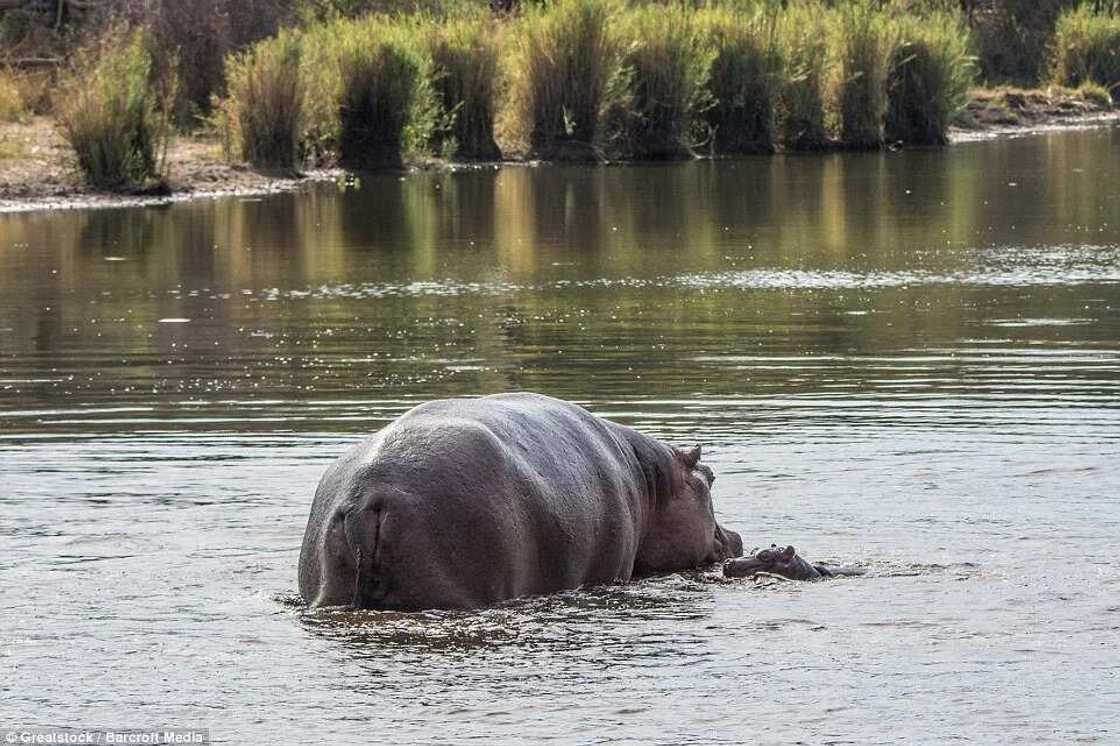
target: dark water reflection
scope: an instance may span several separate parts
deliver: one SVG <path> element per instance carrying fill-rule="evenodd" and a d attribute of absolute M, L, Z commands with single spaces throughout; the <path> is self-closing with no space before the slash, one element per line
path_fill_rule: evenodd
<path fill-rule="evenodd" d="M 1115 740 L 1120 699 L 1114 641 L 1120 628 L 1120 583 L 1111 568 L 1120 508 L 1120 131 L 1103 129 L 903 153 L 787 157 L 637 168 L 517 168 L 367 179 L 361 190 L 181 204 L 168 208 L 0 216 L 0 530 L 5 593 L 0 660 L 17 675 L 4 694 L 3 716 L 17 725 L 208 725 L 219 742 L 354 740 L 457 743 L 468 740 L 658 742 Z M 520 602 L 473 614 L 395 615 L 303 610 L 291 604 L 295 560 L 313 484 L 345 444 L 427 398 L 531 388 L 568 398 L 669 440 L 706 444 L 720 516 L 754 544 L 792 541 L 809 558 L 867 565 L 868 576 L 809 585 L 732 582 L 704 572 Z"/>

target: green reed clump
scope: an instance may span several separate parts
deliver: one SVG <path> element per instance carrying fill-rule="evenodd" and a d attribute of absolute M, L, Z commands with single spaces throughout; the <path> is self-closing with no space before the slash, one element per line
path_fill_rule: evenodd
<path fill-rule="evenodd" d="M 348 168 L 365 169 L 401 166 L 405 154 L 426 152 L 438 119 L 438 108 L 431 84 L 431 63 L 426 53 L 425 32 L 419 20 L 372 15 L 354 19 L 339 19 L 311 27 L 303 33 L 301 72 L 305 82 L 304 129 L 300 145 L 306 158 L 316 161 L 337 161 Z"/>
<path fill-rule="evenodd" d="M 344 166 L 362 169 L 400 166 L 405 152 L 422 149 L 429 140 L 437 118 L 430 86 L 430 62 L 424 54 L 420 31 L 412 24 L 391 23 L 380 17 L 368 17 L 354 22 L 354 31 L 340 39 L 341 94 L 339 108 L 339 160 Z"/>
<path fill-rule="evenodd" d="M 1075 87 L 1087 82 L 1092 82 L 1102 85 L 1111 90 L 1120 85 L 1120 16 L 1093 13 L 1091 7 L 1084 6 L 1064 13 L 1059 17 L 1054 35 L 1051 77 L 1055 83 Z"/>
<path fill-rule="evenodd" d="M 713 56 L 712 48 L 704 42 L 693 12 L 674 6 L 649 5 L 629 11 L 620 17 L 620 35 L 623 41 L 622 67 L 623 97 L 612 107 L 608 122 L 609 150 L 624 158 L 665 159 L 684 157 L 690 153 L 689 138 L 693 126 L 706 107 L 706 83 Z"/>
<path fill-rule="evenodd" d="M 304 85 L 301 74 L 301 39 L 296 33 L 282 32 L 277 37 L 261 42 L 245 52 L 230 57 L 227 62 L 229 99 L 219 115 L 227 132 L 227 148 L 256 167 L 294 169 L 300 161 L 300 140 L 303 130 Z"/>
<path fill-rule="evenodd" d="M 713 152 L 728 154 L 772 152 L 778 137 L 776 117 L 781 69 L 776 36 L 776 15 L 755 8 L 750 12 L 737 11 L 723 7 L 713 7 L 701 11 L 699 22 L 703 34 L 712 50 L 713 57 L 707 82 L 707 89 L 710 99 L 704 118 L 711 133 Z"/>
<path fill-rule="evenodd" d="M 341 58 L 338 40 L 343 35 L 352 33 L 353 22 L 348 20 L 336 20 L 310 26 L 304 30 L 301 40 L 301 77 L 304 89 L 302 128 L 300 139 L 301 155 L 305 161 L 322 164 L 337 162 L 340 130 L 340 119 L 339 115 L 342 85 Z"/>
<path fill-rule="evenodd" d="M 825 99 L 826 77 L 830 62 L 830 49 L 827 39 L 827 31 L 821 7 L 814 2 L 793 2 L 778 16 L 775 36 L 782 69 L 778 82 L 778 132 L 780 140 L 785 146 L 795 150 L 812 150 L 825 147 L 829 142 L 826 126 Z"/>
<path fill-rule="evenodd" d="M 523 7 L 521 17 L 509 33 L 517 49 L 508 59 L 509 99 L 505 129 L 512 142 L 523 144 L 532 157 L 586 159 L 594 156 L 594 149 L 600 138 L 600 116 L 617 77 L 619 53 L 618 44 L 610 29 L 619 11 L 617 0 L 556 0 L 548 5 Z"/>
<path fill-rule="evenodd" d="M 887 108 L 886 82 L 894 46 L 894 29 L 885 14 L 870 0 L 854 0 L 836 11 L 832 21 L 833 71 L 831 100 L 834 106 L 840 140 L 846 146 L 856 148 L 879 148 L 884 142 L 884 120 Z"/>
<path fill-rule="evenodd" d="M 56 103 L 63 135 L 73 150 L 83 177 L 90 186 L 108 189 L 140 187 L 150 180 L 162 178 L 171 131 L 168 112 L 173 95 L 173 84 L 153 80 L 151 59 L 143 32 L 116 29 L 107 34 L 98 44 L 81 52 L 74 70 L 64 80 Z"/>
<path fill-rule="evenodd" d="M 497 102 L 499 67 L 499 50 L 496 23 L 487 15 L 452 18 L 431 26 L 428 31 L 428 51 L 433 64 L 433 86 L 441 108 L 441 118 L 447 126 L 435 129 L 433 146 L 435 151 L 457 159 L 496 160 L 502 156 L 494 137 L 494 125 Z"/>
<path fill-rule="evenodd" d="M 948 126 L 955 115 L 963 109 L 968 99 L 968 91 L 975 79 L 975 64 L 968 47 L 968 33 L 964 20 L 959 14 L 938 12 L 920 18 L 908 17 L 899 19 L 896 26 L 900 40 L 891 56 L 887 84 L 888 103 L 885 120 L 885 136 L 888 141 L 919 145 L 946 144 Z"/>
<path fill-rule="evenodd" d="M 21 120 L 27 112 L 20 89 L 13 76 L 5 70 L 0 70 L 0 122 L 12 122 Z"/>

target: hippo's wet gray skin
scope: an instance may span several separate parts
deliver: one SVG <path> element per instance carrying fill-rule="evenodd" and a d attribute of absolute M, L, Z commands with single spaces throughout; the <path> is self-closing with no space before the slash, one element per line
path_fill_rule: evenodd
<path fill-rule="evenodd" d="M 812 580 L 841 575 L 861 575 L 864 571 L 858 568 L 836 567 L 812 564 L 800 557 L 793 546 L 788 546 L 783 549 L 771 544 L 771 548 L 762 550 L 749 556 L 728 560 L 723 566 L 723 574 L 728 577 L 745 577 L 763 573 L 780 576 L 792 580 Z"/>
<path fill-rule="evenodd" d="M 305 533 L 299 564 L 299 588 L 308 604 L 411 610 L 482 607 L 509 598 L 627 580 L 632 577 L 693 567 L 742 555 L 741 538 L 715 523 L 710 495 L 711 471 L 699 463 L 700 448 L 683 453 L 634 430 L 597 417 L 578 406 L 537 394 L 507 394 L 480 398 L 433 401 L 414 408 L 370 438 L 354 446 L 327 470 L 318 487 Z"/>

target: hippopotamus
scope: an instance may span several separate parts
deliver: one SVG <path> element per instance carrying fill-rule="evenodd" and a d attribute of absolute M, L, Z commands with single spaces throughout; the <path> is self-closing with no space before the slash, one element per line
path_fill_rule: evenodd
<path fill-rule="evenodd" d="M 759 551 L 747 557 L 743 557 L 725 562 L 722 569 L 726 577 L 745 577 L 763 573 L 780 576 L 792 580 L 817 580 L 827 577 L 860 575 L 865 572 L 860 568 L 828 566 L 821 564 L 812 564 L 800 557 L 792 545 L 780 549 L 773 543 L 770 548 Z"/>
<path fill-rule="evenodd" d="M 716 523 L 710 490 L 714 475 L 701 460 L 701 449 L 679 450 L 630 428 L 596 416 L 574 404 L 539 394 L 522 393 L 432 401 L 415 407 L 372 436 L 354 445 L 325 471 L 316 490 L 299 558 L 299 589 L 308 605 L 401 610 L 476 608 L 518 597 L 611 583 L 715 563 L 743 554 L 741 537 Z"/>

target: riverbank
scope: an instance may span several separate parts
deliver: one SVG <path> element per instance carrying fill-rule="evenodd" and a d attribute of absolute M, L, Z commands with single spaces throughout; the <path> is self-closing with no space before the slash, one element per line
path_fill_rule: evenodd
<path fill-rule="evenodd" d="M 261 171 L 244 164 L 226 162 L 222 155 L 220 143 L 212 136 L 180 136 L 173 142 L 168 153 L 168 177 L 163 185 L 150 191 L 118 192 L 98 191 L 84 184 L 77 170 L 72 152 L 58 131 L 55 121 L 49 117 L 38 116 L 19 123 L 0 123 L 0 212 L 157 204 L 188 199 L 220 196 L 259 195 L 293 190 L 306 183 L 340 178 L 342 171 L 315 171 L 298 175 Z"/>
<path fill-rule="evenodd" d="M 236 196 L 254 196 L 293 191 L 315 183 L 344 180 L 348 173 L 339 169 L 324 169 L 292 174 L 262 171 L 241 163 L 229 163 L 223 158 L 221 144 L 214 135 L 179 136 L 169 150 L 166 189 L 148 193 L 118 193 L 97 191 L 83 184 L 73 162 L 73 156 L 50 117 L 37 116 L 20 123 L 0 123 L 0 213 L 43 210 L 156 205 L 191 199 Z M 1067 89 L 1027 89 L 1003 88 L 973 90 L 968 105 L 954 120 L 950 133 L 950 142 L 1090 126 L 1107 126 L 1120 122 L 1120 111 L 1112 110 L 1106 103 Z M 478 165 L 436 161 L 410 165 L 409 170 L 473 167 Z M 524 163 L 515 159 L 505 163 Z"/>

